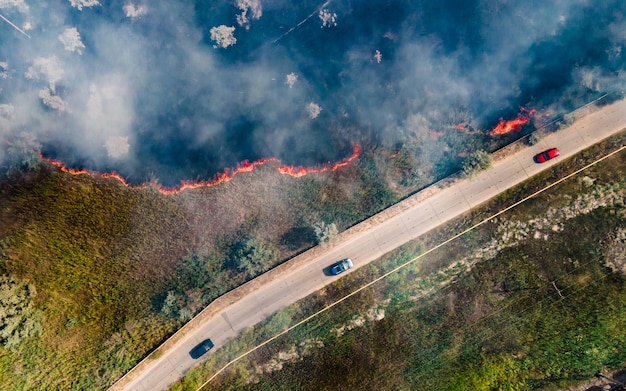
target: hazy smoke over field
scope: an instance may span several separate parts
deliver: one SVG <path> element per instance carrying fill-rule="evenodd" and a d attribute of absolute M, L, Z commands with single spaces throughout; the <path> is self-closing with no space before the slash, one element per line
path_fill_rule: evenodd
<path fill-rule="evenodd" d="M 605 92 L 623 92 L 626 82 L 626 5 L 624 1 L 557 0 L 553 1 L 450 0 L 297 2 L 283 0 L 177 1 L 158 2 L 130 1 L 57 0 L 43 3 L 30 0 L 0 0 L 0 13 L 15 25 L 0 20 L 0 138 L 7 139 L 24 132 L 33 133 L 46 154 L 74 166 L 100 170 L 115 170 L 137 183 L 153 177 L 171 185 L 183 179 L 210 178 L 213 174 L 242 160 L 276 156 L 289 164 L 309 165 L 349 156 L 354 142 L 365 139 L 388 144 L 442 131 L 461 120 L 478 129 L 493 126 L 499 118 L 514 118 L 521 105 L 558 114 Z"/>

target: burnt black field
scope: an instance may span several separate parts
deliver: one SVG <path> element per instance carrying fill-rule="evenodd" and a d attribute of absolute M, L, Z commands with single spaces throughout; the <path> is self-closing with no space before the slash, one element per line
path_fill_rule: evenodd
<path fill-rule="evenodd" d="M 324 2 L 292 1 L 261 1 L 262 15 L 256 20 L 248 10 L 249 29 L 238 25 L 236 16 L 241 13 L 233 1 L 164 2 L 147 5 L 146 13 L 135 18 L 125 15 L 124 2 L 114 1 L 78 10 L 66 2 L 52 2 L 44 8 L 34 4 L 26 11 L 8 6 L 0 11 L 19 26 L 30 21 L 29 40 L 6 24 L 0 30 L 0 61 L 7 61 L 9 70 L 0 81 L 0 104 L 12 106 L 11 114 L 2 114 L 0 136 L 7 138 L 24 131 L 36 134 L 45 155 L 63 161 L 70 167 L 118 172 L 135 184 L 155 179 L 168 186 L 190 179 L 207 179 L 244 160 L 277 157 L 286 164 L 310 166 L 343 159 L 350 154 L 355 143 L 390 146 L 425 136 L 433 131 L 443 133 L 441 143 L 452 143 L 451 125 L 466 123 L 477 129 L 490 130 L 501 118 L 514 119 L 522 106 L 555 117 L 607 92 L 623 93 L 626 85 L 626 4 L 622 1 L 461 1 L 331 1 L 322 8 L 335 17 L 336 23 L 323 27 L 319 12 Z M 211 28 L 222 25 L 235 27 L 236 44 L 221 49 L 211 37 Z M 81 53 L 65 50 L 57 36 L 70 27 L 76 28 L 84 45 Z M 127 150 L 113 155 L 103 146 L 112 138 L 127 141 Z M 40 95 L 46 88 L 65 103 L 63 110 L 50 106 Z M 317 118 L 310 118 L 305 107 L 312 102 L 322 108 Z M 287 74 L 294 72 L 298 79 L 291 89 L 285 82 Z M 46 65 L 34 66 L 41 57 Z M 374 56 L 380 51 L 380 64 Z"/>

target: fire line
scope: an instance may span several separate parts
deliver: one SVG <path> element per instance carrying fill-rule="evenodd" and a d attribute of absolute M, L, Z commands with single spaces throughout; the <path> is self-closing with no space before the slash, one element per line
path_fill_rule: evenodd
<path fill-rule="evenodd" d="M 160 193 L 167 195 L 171 195 L 179 193 L 187 189 L 194 189 L 214 186 L 229 181 L 235 176 L 244 172 L 251 172 L 258 167 L 273 162 L 281 162 L 276 158 L 268 158 L 251 162 L 245 160 L 235 168 L 231 170 L 227 168 L 221 173 L 216 174 L 212 180 L 198 181 L 182 181 L 179 186 L 170 188 L 157 184 L 156 187 Z M 279 165 L 277 170 L 281 174 L 296 177 L 301 177 L 309 174 L 316 173 L 333 172 L 340 168 L 348 165 L 360 155 L 360 145 L 356 143 L 353 154 L 348 158 L 332 165 L 329 161 L 325 166 L 310 167 Z M 107 173 L 101 173 L 85 169 L 77 169 L 69 168 L 61 161 L 45 157 L 40 152 L 39 155 L 42 160 L 56 167 L 61 171 L 73 175 L 89 175 L 93 177 L 111 178 L 116 180 L 126 187 L 138 188 L 141 189 L 146 188 L 148 184 L 132 186 L 119 174 L 115 172 Z"/>
<path fill-rule="evenodd" d="M 522 106 L 521 111 L 515 119 L 509 120 L 500 119 L 497 125 L 491 130 L 485 133 L 491 136 L 502 135 L 512 132 L 521 130 L 523 126 L 530 122 L 531 117 L 535 115 L 538 112 L 534 109 L 529 110 L 523 107 Z M 451 128 L 458 130 L 471 135 L 484 132 L 480 130 L 476 130 L 468 124 L 459 123 L 461 124 L 451 125 Z"/>
<path fill-rule="evenodd" d="M 531 117 L 536 113 L 536 109 L 528 110 L 521 107 L 521 112 L 515 119 L 507 121 L 501 119 L 494 129 L 487 134 L 492 135 L 503 135 L 509 133 L 513 131 L 519 131 L 525 125 L 529 122 Z"/>

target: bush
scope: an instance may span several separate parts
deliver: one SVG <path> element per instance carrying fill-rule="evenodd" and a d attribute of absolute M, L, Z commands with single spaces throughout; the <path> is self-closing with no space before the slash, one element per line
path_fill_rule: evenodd
<path fill-rule="evenodd" d="M 215 259 L 209 256 L 203 257 L 195 253 L 183 260 L 182 269 L 180 272 L 182 283 L 189 288 L 196 289 L 206 287 L 212 280 L 212 276 L 209 269 L 209 265 L 216 262 Z"/>
<path fill-rule="evenodd" d="M 24 339 L 41 333 L 41 324 L 40 326 L 41 314 L 34 307 L 32 300 L 36 294 L 35 288 L 31 285 L 24 281 L 19 281 L 10 276 L 0 276 L 0 343 L 10 349 L 15 349 Z"/>
<path fill-rule="evenodd" d="M 247 273 L 252 276 L 259 274 L 261 272 L 268 270 L 270 265 L 277 255 L 276 251 L 270 245 L 260 242 L 257 238 L 250 237 L 235 244 L 231 252 L 231 261 L 236 265 L 239 271 Z"/>
<path fill-rule="evenodd" d="M 164 299 L 161 311 L 163 314 L 169 317 L 174 317 L 178 315 L 180 308 L 178 301 L 179 301 L 177 295 L 173 291 L 169 291 Z"/>
<path fill-rule="evenodd" d="M 622 275 L 626 275 L 626 229 L 620 229 L 614 233 L 614 237 L 609 239 L 603 247 L 602 252 L 604 257 L 605 265 L 611 269 L 615 273 L 621 273 Z"/>
<path fill-rule="evenodd" d="M 530 146 L 536 145 L 541 139 L 541 137 L 535 132 L 531 134 L 530 134 L 528 138 L 527 139 L 527 144 Z"/>
<path fill-rule="evenodd" d="M 315 234 L 319 244 L 323 246 L 328 244 L 334 242 L 338 234 L 338 229 L 335 223 L 328 224 L 323 222 L 321 222 L 314 225 Z"/>
<path fill-rule="evenodd" d="M 490 167 L 492 163 L 491 155 L 487 152 L 483 150 L 479 150 L 471 154 L 467 158 L 463 163 L 462 172 L 465 177 L 470 177 L 476 175 L 477 173 Z"/>

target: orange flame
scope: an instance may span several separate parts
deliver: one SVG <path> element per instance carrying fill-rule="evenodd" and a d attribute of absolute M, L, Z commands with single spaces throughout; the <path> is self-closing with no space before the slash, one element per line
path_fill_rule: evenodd
<path fill-rule="evenodd" d="M 247 160 L 245 160 L 233 170 L 229 173 L 229 169 L 225 169 L 223 173 L 218 173 L 213 180 L 193 182 L 195 181 L 182 181 L 180 187 L 166 188 L 160 185 L 157 186 L 160 192 L 167 195 L 177 194 L 187 189 L 194 189 L 214 186 L 229 181 L 238 174 L 245 172 L 252 172 L 255 168 L 270 162 L 278 162 L 279 160 L 275 158 L 259 159 L 251 163 Z"/>
<path fill-rule="evenodd" d="M 524 108 L 521 108 L 521 112 L 517 118 L 508 121 L 501 119 L 494 129 L 487 133 L 490 135 L 503 135 L 509 133 L 513 131 L 519 131 L 525 125 L 530 121 L 530 117 L 536 113 L 536 109 L 528 110 Z"/>
<path fill-rule="evenodd" d="M 282 165 L 277 168 L 279 172 L 284 175 L 289 175 L 295 177 L 301 177 L 312 173 L 316 173 L 331 172 L 336 170 L 341 167 L 347 166 L 349 164 L 360 155 L 360 147 L 358 143 L 355 146 L 353 154 L 347 159 L 337 163 L 331 166 L 330 161 L 327 165 L 319 167 L 313 167 L 307 168 L 300 166 L 299 167 Z"/>
<path fill-rule="evenodd" d="M 471 135 L 481 133 L 481 131 L 479 130 L 473 130 L 472 126 L 468 125 L 470 124 L 466 124 L 460 123 L 462 124 L 452 125 L 453 130 L 454 129 L 459 130 Z"/>
<path fill-rule="evenodd" d="M 251 172 L 258 167 L 265 164 L 273 162 L 281 162 L 276 158 L 268 158 L 250 162 L 246 159 L 233 170 L 225 169 L 223 173 L 218 173 L 212 180 L 200 181 L 182 181 L 179 187 L 165 187 L 161 185 L 156 185 L 157 190 L 163 194 L 168 195 L 176 194 L 188 189 L 194 189 L 213 186 L 229 181 L 238 174 L 246 172 Z M 329 162 L 326 166 L 309 168 L 288 166 L 278 166 L 279 173 L 299 177 L 312 173 L 317 173 L 334 171 L 341 167 L 346 166 L 360 155 L 360 147 L 358 142 L 355 147 L 353 155 L 347 159 L 332 165 Z M 80 170 L 69 168 L 60 161 L 50 158 L 44 157 L 40 151 L 39 155 L 42 160 L 56 167 L 61 171 L 73 175 L 85 175 L 96 176 L 115 179 L 126 187 L 131 187 L 143 189 L 148 185 L 130 186 L 121 175 L 115 172 L 107 173 L 100 173 L 84 169 Z"/>

